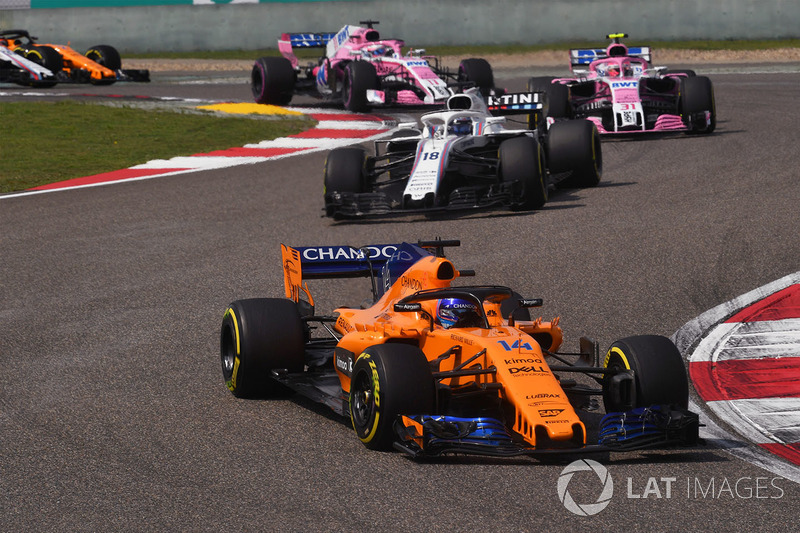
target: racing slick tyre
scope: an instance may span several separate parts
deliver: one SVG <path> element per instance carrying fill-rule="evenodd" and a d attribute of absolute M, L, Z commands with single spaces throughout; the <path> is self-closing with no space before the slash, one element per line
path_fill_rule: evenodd
<path fill-rule="evenodd" d="M 54 75 L 63 69 L 63 59 L 60 53 L 54 49 L 47 46 L 40 46 L 36 45 L 24 50 L 23 56 L 27 59 L 36 63 L 50 70 Z M 58 81 L 52 80 L 43 80 L 41 81 L 32 81 L 31 86 L 42 88 L 54 87 Z"/>
<path fill-rule="evenodd" d="M 633 403 L 632 407 L 648 407 L 654 405 L 677 405 L 684 408 L 688 407 L 688 379 L 682 356 L 672 341 L 668 338 L 656 335 L 642 335 L 624 338 L 613 343 L 607 352 L 603 367 L 611 369 L 633 371 L 634 386 L 634 397 L 632 402 L 627 402 L 614 393 L 610 383 L 613 379 L 612 375 L 607 374 L 604 379 L 603 387 L 606 412 L 626 411 L 625 403 Z"/>
<path fill-rule="evenodd" d="M 95 45 L 88 49 L 85 56 L 91 60 L 111 70 L 117 71 L 117 70 L 121 69 L 121 57 L 118 51 L 113 47 L 109 45 Z"/>
<path fill-rule="evenodd" d="M 270 377 L 272 369 L 284 369 L 290 372 L 299 372 L 304 369 L 306 328 L 302 320 L 296 303 L 288 299 L 272 298 L 236 300 L 229 306 L 224 315 L 220 335 L 220 351 L 223 377 L 228 388 L 236 397 L 247 398 L 269 396 L 285 390 L 283 386 Z"/>
<path fill-rule="evenodd" d="M 291 101 L 294 91 L 295 73 L 290 61 L 283 57 L 263 57 L 256 60 L 251 72 L 251 89 L 255 102 L 260 104 L 281 105 L 288 105 Z"/>
<path fill-rule="evenodd" d="M 352 61 L 345 68 L 342 89 L 342 98 L 345 109 L 355 112 L 363 112 L 369 110 L 369 105 L 366 94 L 368 90 L 375 90 L 379 88 L 379 82 L 375 66 L 365 61 Z"/>
<path fill-rule="evenodd" d="M 702 76 L 686 77 L 681 80 L 679 106 L 683 119 L 690 128 L 690 133 L 700 133 L 709 134 L 715 130 L 716 120 L 715 101 L 712 82 L 708 77 Z M 705 112 L 710 112 L 710 121 L 705 120 Z"/>
<path fill-rule="evenodd" d="M 350 392 L 350 411 L 353 427 L 358 437 L 367 448 L 375 450 L 390 450 L 395 439 L 394 423 L 399 415 L 434 414 L 435 402 L 435 386 L 430 367 L 425 355 L 418 347 L 402 344 L 383 344 L 367 348 L 357 359 L 353 367 Z"/>
<path fill-rule="evenodd" d="M 527 92 L 542 92 L 546 94 L 546 115 L 542 113 L 535 113 L 528 116 L 528 128 L 532 130 L 540 128 L 546 128 L 546 118 L 549 117 L 556 119 L 571 118 L 571 108 L 569 100 L 569 90 L 566 85 L 559 83 L 553 83 L 554 77 L 531 77 L 527 83 Z"/>
<path fill-rule="evenodd" d="M 558 122 L 551 125 L 547 135 L 547 145 L 548 165 L 551 173 L 556 174 L 570 172 L 569 176 L 560 183 L 564 186 L 569 187 L 583 188 L 596 186 L 600 181 L 602 173 L 602 153 L 600 137 L 596 127 L 591 121 L 581 119 Z"/>
<path fill-rule="evenodd" d="M 522 136 L 505 140 L 500 145 L 498 153 L 500 180 L 505 183 L 519 183 L 521 187 L 521 192 L 518 198 L 512 200 L 511 206 L 512 210 L 529 210 L 541 208 L 547 201 L 549 192 L 544 164 L 544 152 L 539 142 L 532 137 Z"/>
<path fill-rule="evenodd" d="M 459 65 L 457 77 L 458 82 L 466 83 L 470 82 L 480 89 L 480 92 L 485 96 L 489 95 L 490 91 L 495 87 L 494 83 L 493 72 L 490 64 L 484 58 L 468 58 L 461 61 Z"/>
<path fill-rule="evenodd" d="M 360 193 L 366 190 L 366 169 L 367 157 L 366 152 L 363 148 L 355 147 L 343 147 L 332 149 L 327 156 L 324 169 L 324 197 L 327 216 L 335 216 L 335 209 L 332 204 L 332 198 L 339 193 Z"/>

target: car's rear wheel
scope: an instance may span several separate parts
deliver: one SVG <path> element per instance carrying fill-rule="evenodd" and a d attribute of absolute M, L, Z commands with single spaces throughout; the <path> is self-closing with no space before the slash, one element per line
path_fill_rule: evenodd
<path fill-rule="evenodd" d="M 260 104 L 281 105 L 288 105 L 291 101 L 294 91 L 295 73 L 290 61 L 283 57 L 263 57 L 256 60 L 251 72 L 251 89 L 255 102 Z"/>
<path fill-rule="evenodd" d="M 570 172 L 569 176 L 561 182 L 562 186 L 581 188 L 596 186 L 600 181 L 602 173 L 602 153 L 600 137 L 596 127 L 590 120 L 569 120 L 552 124 L 548 131 L 547 140 L 548 167 L 551 173 L 556 174 Z"/>
<path fill-rule="evenodd" d="M 716 116 L 714 92 L 711 80 L 706 76 L 685 77 L 681 81 L 679 107 L 684 120 L 690 128 L 692 133 L 712 133 L 716 126 Z M 705 112 L 709 112 L 710 120 L 705 121 Z"/>
<path fill-rule="evenodd" d="M 612 344 L 605 358 L 604 367 L 613 370 L 625 371 L 629 370 L 633 371 L 635 396 L 632 407 L 648 407 L 652 405 L 677 405 L 684 408 L 688 407 L 688 379 L 686 369 L 681 354 L 671 340 L 665 337 L 656 335 L 642 335 L 624 338 Z M 604 386 L 604 404 L 607 412 L 624 411 L 626 406 L 624 400 L 613 394 L 609 382 L 613 379 L 612 375 L 606 375 Z"/>
<path fill-rule="evenodd" d="M 306 327 L 302 320 L 296 303 L 288 299 L 268 298 L 236 300 L 229 306 L 224 315 L 220 335 L 220 350 L 223 378 L 230 391 L 237 397 L 246 398 L 266 396 L 285 390 L 280 384 L 270 377 L 272 369 L 284 369 L 290 372 L 303 371 L 305 358 L 304 347 L 306 335 Z"/>
<path fill-rule="evenodd" d="M 531 77 L 527 83 L 527 91 L 545 93 L 546 114 L 541 112 L 528 115 L 528 125 L 529 129 L 546 128 L 546 118 L 561 119 L 571 117 L 571 107 L 569 101 L 569 90 L 566 85 L 559 83 L 553 83 L 554 77 Z"/>
<path fill-rule="evenodd" d="M 54 49 L 47 46 L 37 45 L 25 48 L 22 54 L 25 58 L 46 68 L 55 75 L 63 69 L 63 59 L 60 53 Z M 57 81 L 52 80 L 31 81 L 31 86 L 42 88 L 48 88 L 56 85 Z"/>
<path fill-rule="evenodd" d="M 481 93 L 486 97 L 494 87 L 493 71 L 490 64 L 484 58 L 468 58 L 460 61 L 457 77 L 458 82 L 470 82 L 480 89 Z"/>
<path fill-rule="evenodd" d="M 344 72 L 344 77 L 342 89 L 342 98 L 344 107 L 350 111 L 359 112 L 363 112 L 369 110 L 369 103 L 367 99 L 367 90 L 377 90 L 379 86 L 378 76 L 374 65 L 365 61 L 353 61 L 346 65 Z"/>
<path fill-rule="evenodd" d="M 117 49 L 109 45 L 95 45 L 88 49 L 85 56 L 91 60 L 111 70 L 115 71 L 121 69 L 121 57 Z"/>
<path fill-rule="evenodd" d="M 518 183 L 521 188 L 521 194 L 512 203 L 511 207 L 515 210 L 528 210 L 541 208 L 548 200 L 547 176 L 545 171 L 543 150 L 539 142 L 532 137 L 522 136 L 505 140 L 499 146 L 499 171 L 501 181 L 507 183 Z"/>
<path fill-rule="evenodd" d="M 358 437 L 367 448 L 378 450 L 390 450 L 395 438 L 394 423 L 399 415 L 434 414 L 435 402 L 435 386 L 429 364 L 423 352 L 418 347 L 402 344 L 386 344 L 368 347 L 357 359 L 353 368 L 350 392 L 350 411 L 353 427 Z"/>

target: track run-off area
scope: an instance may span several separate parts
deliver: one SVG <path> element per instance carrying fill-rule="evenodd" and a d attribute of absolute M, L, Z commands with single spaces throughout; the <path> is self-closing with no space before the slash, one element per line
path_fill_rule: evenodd
<path fill-rule="evenodd" d="M 752 68 L 743 73 L 707 68 L 717 93 L 718 127 L 713 135 L 603 140 L 604 180 L 593 190 L 557 190 L 543 210 L 523 214 L 498 211 L 445 218 L 405 217 L 384 221 L 341 224 L 322 217 L 322 168 L 328 148 L 382 136 L 410 112 L 396 108 L 358 116 L 309 100 L 292 107 L 319 120 L 317 127 L 297 136 L 193 157 L 153 162 L 41 191 L 0 196 L 0 313 L 5 327 L 0 338 L 0 514 L 10 530 L 71 529 L 316 530 L 420 528 L 462 531 L 479 528 L 525 531 L 624 528 L 639 530 L 774 530 L 797 520 L 798 476 L 798 298 L 800 245 L 796 233 L 800 195 L 793 135 L 800 78 L 794 70 Z M 298 398 L 256 401 L 235 400 L 221 381 L 217 334 L 225 306 L 234 299 L 283 295 L 280 243 L 296 246 L 398 242 L 439 237 L 460 239 L 463 245 L 447 253 L 458 267 L 476 269 L 475 283 L 509 285 L 525 296 L 544 298 L 543 316 L 560 316 L 568 350 L 585 334 L 598 340 L 604 349 L 619 337 L 647 333 L 672 336 L 686 358 L 707 445 L 695 449 L 618 454 L 597 458 L 613 482 L 613 496 L 598 514 L 579 517 L 564 506 L 557 487 L 567 463 L 461 458 L 418 464 L 398 454 L 368 452 L 348 425 L 323 409 Z M 202 100 L 202 104 L 249 101 L 249 87 L 239 79 L 155 78 L 152 84 L 54 90 Z M 370 288 L 365 280 L 309 283 L 320 313 L 344 304 L 357 305 Z M 574 501 L 595 503 L 602 487 L 592 472 L 572 477 L 568 487 Z M 498 72 L 499 84 L 522 91 L 528 71 Z"/>

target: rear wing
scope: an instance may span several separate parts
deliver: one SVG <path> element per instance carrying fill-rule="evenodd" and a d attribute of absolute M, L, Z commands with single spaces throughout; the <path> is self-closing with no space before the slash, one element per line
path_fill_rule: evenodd
<path fill-rule="evenodd" d="M 302 290 L 313 304 L 307 286 L 303 288 L 302 280 L 317 279 L 363 277 L 374 277 L 380 274 L 384 265 L 400 247 L 400 244 L 382 244 L 370 245 L 359 248 L 345 245 L 341 246 L 292 247 L 281 244 L 284 274 L 285 292 L 287 298 L 297 301 Z"/>
<path fill-rule="evenodd" d="M 283 33 L 278 41 L 278 47 L 281 54 L 289 60 L 295 69 L 298 65 L 298 60 L 293 51 L 294 48 L 306 49 L 319 48 L 325 48 L 327 44 L 337 33 L 331 32 L 316 32 L 314 33 Z"/>
<path fill-rule="evenodd" d="M 596 49 L 572 49 L 569 51 L 571 68 L 573 71 L 577 68 L 581 70 L 596 60 L 609 58 L 607 49 L 601 48 Z M 639 47 L 627 47 L 627 56 L 641 58 L 651 64 L 651 50 L 649 46 L 643 46 Z"/>
<path fill-rule="evenodd" d="M 336 34 L 332 32 L 324 32 L 320 33 L 283 33 L 278 43 L 285 43 L 293 48 L 324 48 L 327 44 Z"/>
<path fill-rule="evenodd" d="M 543 110 L 545 106 L 545 94 L 538 92 L 530 92 L 526 93 L 510 93 L 499 96 L 489 95 L 487 98 L 487 107 L 488 111 L 495 115 L 531 114 L 533 112 Z"/>
<path fill-rule="evenodd" d="M 373 285 L 373 294 L 376 298 L 408 268 L 421 258 L 432 255 L 444 257 L 443 248 L 447 246 L 460 246 L 460 241 L 438 239 L 431 241 L 421 241 L 417 243 L 381 244 L 366 245 L 359 248 L 347 245 L 331 246 L 293 247 L 281 244 L 286 297 L 298 302 L 302 290 L 313 307 L 313 300 L 303 280 L 363 277 L 370 277 Z M 381 278 L 383 283 L 376 285 L 376 278 Z"/>

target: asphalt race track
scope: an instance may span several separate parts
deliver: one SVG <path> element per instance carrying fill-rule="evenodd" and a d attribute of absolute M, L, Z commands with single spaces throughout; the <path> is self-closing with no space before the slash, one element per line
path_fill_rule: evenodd
<path fill-rule="evenodd" d="M 225 305 L 238 298 L 283 295 L 279 245 L 367 244 L 440 237 L 461 239 L 462 246 L 447 253 L 458 267 L 476 269 L 475 283 L 507 284 L 526 296 L 544 298 L 544 317 L 560 316 L 568 349 L 576 349 L 580 335 L 594 336 L 604 348 L 620 337 L 644 333 L 670 335 L 704 311 L 800 269 L 796 129 L 800 74 L 713 74 L 719 123 L 714 135 L 603 141 L 605 173 L 597 189 L 557 191 L 543 210 L 524 214 L 497 212 L 450 218 L 411 217 L 368 223 L 337 223 L 321 217 L 323 152 L 246 166 L 0 200 L 0 521 L 5 531 L 219 531 L 471 530 L 508 531 L 782 531 L 799 519 L 800 486 L 723 451 L 713 439 L 700 449 L 622 454 L 599 458 L 613 481 L 613 497 L 603 512 L 584 518 L 571 513 L 560 501 L 556 485 L 567 463 L 543 464 L 533 460 L 451 459 L 418 464 L 397 453 L 368 452 L 347 424 L 302 399 L 241 401 L 229 394 L 221 379 L 218 333 Z M 249 87 L 240 80 L 220 78 L 209 84 L 186 77 L 139 85 L 53 89 L 68 93 L 127 94 L 249 101 Z M 360 303 L 368 290 L 367 280 L 309 283 L 320 312 Z M 568 485 L 573 500 L 594 503 L 602 486 L 588 475 Z M 517 73 L 500 82 L 520 90 L 528 73 Z"/>

